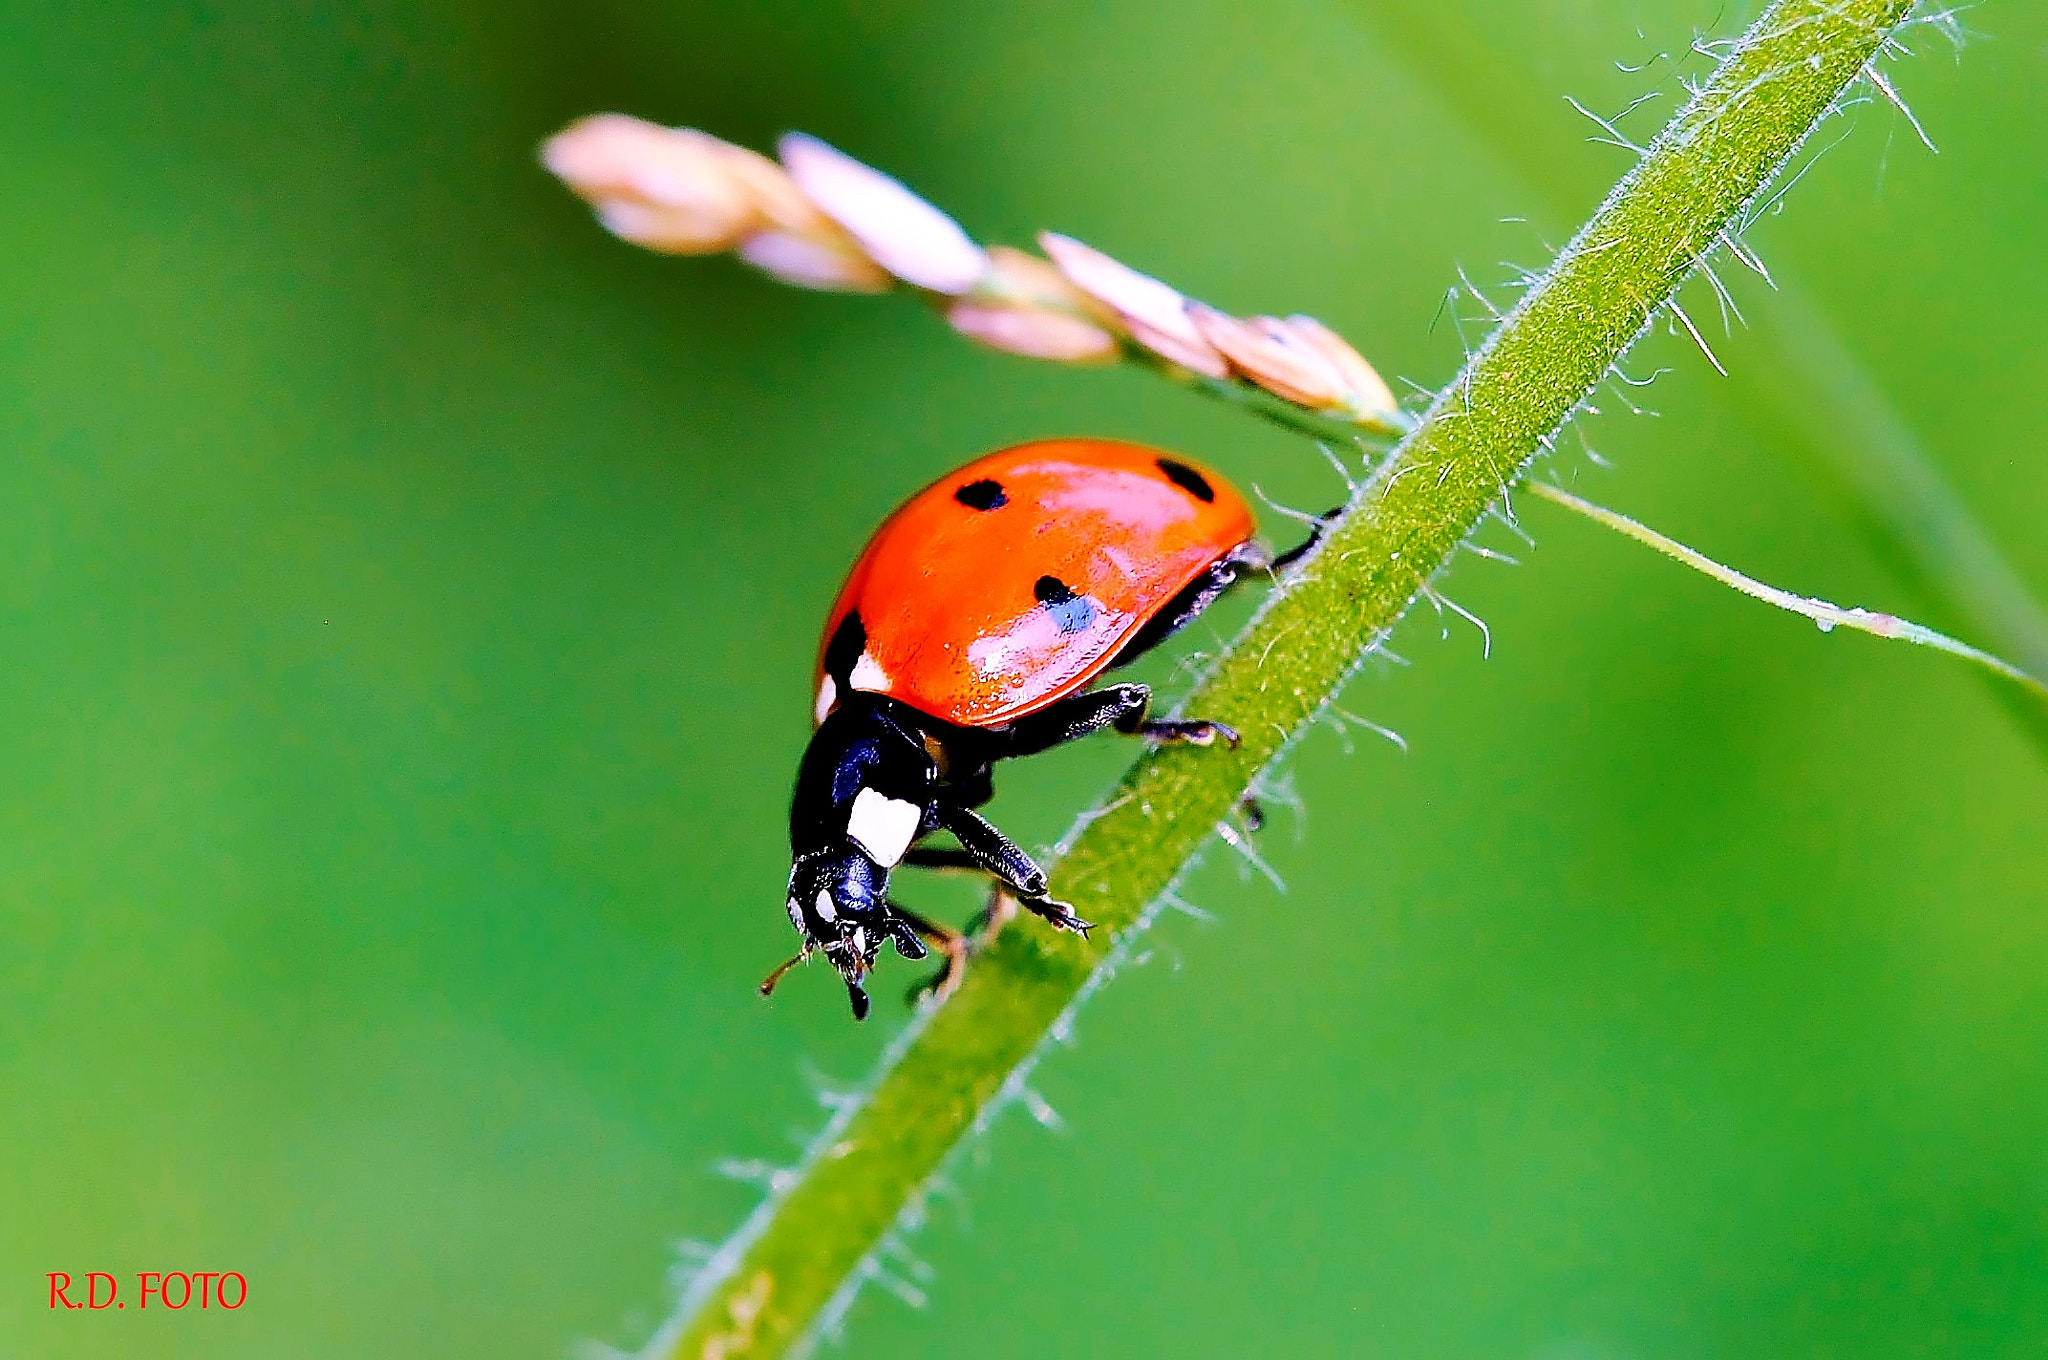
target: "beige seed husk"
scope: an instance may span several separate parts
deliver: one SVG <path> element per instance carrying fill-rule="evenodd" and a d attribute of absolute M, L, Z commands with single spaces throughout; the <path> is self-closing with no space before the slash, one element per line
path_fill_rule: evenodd
<path fill-rule="evenodd" d="M 1335 332 L 1313 317 L 1295 313 L 1286 319 L 1287 329 L 1323 356 L 1340 374 L 1346 394 L 1346 407 L 1357 416 L 1385 419 L 1399 418 L 1400 409 L 1392 391 L 1374 367 L 1353 347 Z"/>
<path fill-rule="evenodd" d="M 598 114 L 578 120 L 547 141 L 540 152 L 544 165 L 594 208 L 607 229 L 632 243 L 666 254 L 700 254 L 727 251 L 763 221 L 753 196 L 728 171 L 723 142 L 695 130 L 668 128 L 622 114 Z"/>
<path fill-rule="evenodd" d="M 1256 326 L 1198 303 L 1189 303 L 1188 314 L 1210 344 L 1220 351 L 1238 373 L 1285 400 L 1313 409 L 1324 410 L 1340 405 L 1344 395 L 1341 379 L 1333 367 L 1312 350 L 1304 351 L 1268 334 Z"/>
<path fill-rule="evenodd" d="M 1202 335 L 1186 313 L 1186 299 L 1174 288 L 1074 239 L 1055 233 L 1041 232 L 1039 242 L 1060 272 L 1082 291 L 1116 312 L 1139 345 L 1182 367 L 1217 378 L 1228 377 L 1228 363 Z"/>
<path fill-rule="evenodd" d="M 947 321 L 958 333 L 989 347 L 1022 356 L 1069 363 L 1111 362 L 1119 356 L 1120 348 L 1117 336 L 1097 325 L 1066 314 L 1005 305 L 989 305 L 967 299 L 954 302 L 944 311 Z"/>
<path fill-rule="evenodd" d="M 779 156 L 797 185 L 813 203 L 854 238 L 869 257 L 894 276 L 921 288 L 955 297 L 972 289 L 988 269 L 984 252 L 954 220 L 894 178 L 804 133 L 789 133 L 778 141 Z"/>

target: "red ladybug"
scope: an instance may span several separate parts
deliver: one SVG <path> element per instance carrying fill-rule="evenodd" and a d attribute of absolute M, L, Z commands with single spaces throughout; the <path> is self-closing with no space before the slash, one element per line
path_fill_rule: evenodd
<path fill-rule="evenodd" d="M 1127 663 L 1189 622 L 1247 572 L 1283 566 L 1308 550 L 1315 538 L 1277 559 L 1256 538 L 1246 500 L 1216 475 L 1156 449 L 1101 440 L 1053 440 L 1020 445 L 985 456 L 932 483 L 887 517 L 863 551 L 829 613 L 816 671 L 815 731 L 801 763 L 792 800 L 788 916 L 803 939 L 802 952 L 762 984 L 764 994 L 795 963 L 821 950 L 845 980 L 856 1019 L 868 1013 L 863 982 L 885 940 L 907 959 L 924 958 L 928 939 L 949 953 L 948 977 L 963 955 L 961 937 L 888 899 L 889 874 L 900 865 L 979 870 L 1055 927 L 1086 933 L 1091 926 L 1049 895 L 1045 872 L 975 810 L 992 798 L 992 763 L 1035 753 L 1108 727 L 1157 742 L 1236 743 L 1236 734 L 1218 722 L 1149 720 L 1149 686 L 1128 683 L 1088 688 L 1101 673 Z M 920 844 L 943 831 L 958 848 Z"/>

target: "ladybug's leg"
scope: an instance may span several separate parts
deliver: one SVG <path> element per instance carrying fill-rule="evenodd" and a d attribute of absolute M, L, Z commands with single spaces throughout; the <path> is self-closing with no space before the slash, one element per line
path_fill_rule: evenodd
<path fill-rule="evenodd" d="M 1315 518 L 1310 533 L 1301 543 L 1276 557 L 1267 565 L 1275 571 L 1284 569 L 1305 556 L 1321 542 L 1331 525 L 1344 508 L 1340 505 Z"/>
<path fill-rule="evenodd" d="M 927 868 L 941 871 L 958 870 L 984 872 L 983 864 L 964 850 L 951 848 L 917 846 L 909 850 L 900 864 L 905 867 Z"/>
<path fill-rule="evenodd" d="M 1149 740 L 1162 744 L 1182 743 L 1203 746 L 1213 745 L 1219 740 L 1234 749 L 1241 739 L 1236 731 L 1223 723 L 1207 720 L 1151 720 L 1145 718 L 1141 709 L 1137 714 L 1118 722 L 1117 729 L 1127 734 L 1142 736 Z"/>
<path fill-rule="evenodd" d="M 938 809 L 939 822 L 957 838 L 967 855 L 1016 895 L 1022 906 L 1058 927 L 1086 935 L 1093 925 L 1074 914 L 1070 907 L 1047 896 L 1048 881 L 1044 872 L 1029 855 L 985 819 L 966 807 L 941 805 Z"/>
<path fill-rule="evenodd" d="M 929 940 L 945 959 L 938 974 L 912 988 L 907 997 L 913 1004 L 926 997 L 942 1001 L 956 990 L 964 974 L 969 955 L 990 943 L 1018 910 L 1018 901 L 1006 885 L 998 879 L 993 885 L 988 906 L 976 913 L 962 930 L 956 931 L 931 921 L 891 900 L 891 909 L 918 934 Z M 942 872 L 969 872 L 979 875 L 990 873 L 983 863 L 961 848 L 914 847 L 906 856 L 901 867 L 927 868 Z"/>
<path fill-rule="evenodd" d="M 967 936 L 910 910 L 892 899 L 888 904 L 895 916 L 945 957 L 944 962 L 935 977 L 911 990 L 912 1000 L 925 996 L 942 1001 L 957 988 L 964 972 L 969 945 Z"/>
<path fill-rule="evenodd" d="M 1014 758 L 1033 755 L 1113 726 L 1120 727 L 1129 720 L 1142 719 L 1150 700 L 1150 687 L 1140 684 L 1121 684 L 1064 698 L 1043 710 L 1015 721 L 991 752 L 992 758 Z"/>
<path fill-rule="evenodd" d="M 1013 723 L 1005 743 L 995 753 L 1001 759 L 1033 754 L 1110 727 L 1129 735 L 1139 735 L 1163 743 L 1183 742 L 1207 746 L 1220 739 L 1233 747 L 1239 741 L 1236 733 L 1223 724 L 1204 720 L 1174 721 L 1148 720 L 1151 687 L 1143 684 L 1126 683 L 1072 696 Z"/>

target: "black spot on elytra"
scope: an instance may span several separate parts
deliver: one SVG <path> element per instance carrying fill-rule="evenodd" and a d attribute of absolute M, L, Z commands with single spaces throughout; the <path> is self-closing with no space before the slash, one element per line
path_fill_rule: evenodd
<path fill-rule="evenodd" d="M 824 660 L 825 673 L 843 684 L 866 646 L 867 636 L 864 625 L 857 610 L 850 610 L 834 631 L 825 649 Z"/>
<path fill-rule="evenodd" d="M 1162 458 L 1157 460 L 1157 465 L 1168 479 L 1201 501 L 1211 503 L 1215 498 L 1214 490 L 1206 479 L 1195 469 L 1176 460 Z"/>
<path fill-rule="evenodd" d="M 1096 604 L 1085 596 L 1076 594 L 1066 583 L 1051 575 L 1039 577 L 1034 586 L 1034 596 L 1040 604 L 1046 607 L 1063 633 L 1078 633 L 1089 627 L 1097 616 Z"/>
<path fill-rule="evenodd" d="M 990 479 L 981 479 L 962 485 L 954 491 L 954 498 L 962 504 L 978 511 L 990 511 L 1001 507 L 1007 503 L 1008 497 L 1000 483 Z"/>

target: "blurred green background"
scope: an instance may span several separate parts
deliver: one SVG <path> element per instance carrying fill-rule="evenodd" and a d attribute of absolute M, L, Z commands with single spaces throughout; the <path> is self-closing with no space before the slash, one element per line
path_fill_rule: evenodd
<path fill-rule="evenodd" d="M 1317 310 L 1393 373 L 1438 383 L 1459 356 L 1443 288 L 1542 259 L 1626 165 L 1562 99 L 1610 111 L 1655 86 L 1646 131 L 1672 107 L 1669 67 L 1619 71 L 1753 12 L 1715 0 L 1360 0 L 1347 4 L 397 4 L 4 6 L 0 407 L 0 1356 L 561 1357 L 583 1338 L 636 1345 L 661 1317 L 677 1238 L 722 1234 L 755 1194 L 710 1170 L 720 1157 L 785 1158 L 818 1118 L 812 1086 L 861 1074 L 903 1011 L 857 1029 L 815 972 L 763 1004 L 752 985 L 786 951 L 784 818 L 819 616 L 872 522 L 926 478 L 1003 442 L 1076 431 L 1168 443 L 1291 505 L 1331 504 L 1337 481 L 1314 448 L 1131 372 L 1074 372 L 973 351 L 905 302 L 800 295 L 721 262 L 663 260 L 610 241 L 534 163 L 535 142 L 575 114 L 613 107 L 759 144 L 801 126 L 904 176 L 991 240 L 1058 226 L 1235 310 Z M 1972 674 L 1932 653 L 1814 631 L 1539 504 L 1521 568 L 1467 559 L 1447 586 L 1494 634 L 1418 619 L 1343 700 L 1412 746 L 1314 733 L 1294 766 L 1307 815 L 1264 836 L 1285 896 L 1216 854 L 1188 891 L 1217 921 L 1171 920 L 1040 1080 L 1068 1133 L 1006 1118 L 917 1246 L 936 1271 L 923 1312 L 874 1293 L 852 1315 L 855 1355 L 2033 1356 L 2048 1342 L 2048 764 Z M 2006 0 L 1967 14 L 1980 36 L 1957 63 L 1940 40 L 1894 74 L 1943 152 L 1875 104 L 1751 241 L 1828 316 L 2037 594 L 2048 594 L 2040 388 L 2048 363 L 2048 11 Z M 1780 417 L 1661 337 L 1635 359 L 1662 419 L 1605 416 L 1586 431 L 1614 469 L 1563 460 L 1577 487 L 1777 583 L 1872 607 L 1927 612 L 1849 529 Z M 47 1271 L 241 1270 L 250 1298 L 238 1312 L 50 1313 Z M 1129 755 L 1106 739 L 1011 770 L 995 814 L 1029 844 L 1049 842 Z M 1731 368 L 1758 352 L 1687 294 Z M 1761 328 L 1775 302 L 1746 275 L 1739 296 Z"/>

